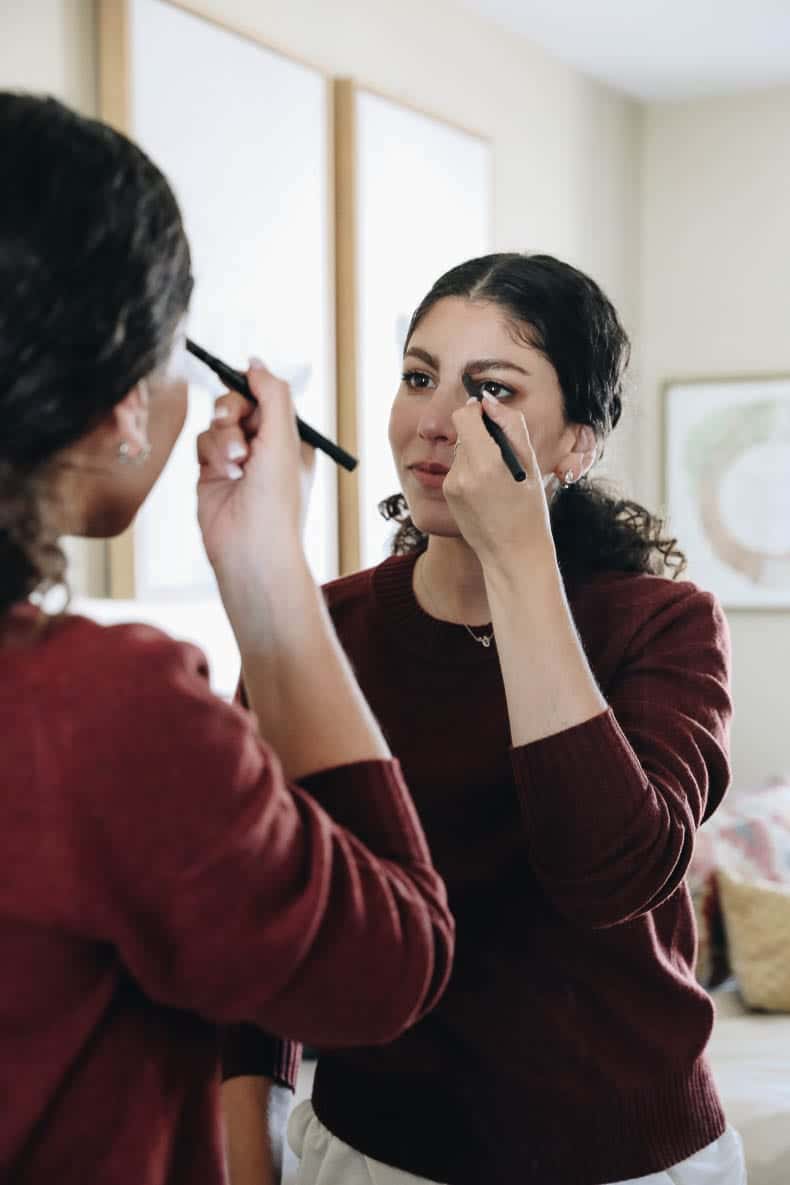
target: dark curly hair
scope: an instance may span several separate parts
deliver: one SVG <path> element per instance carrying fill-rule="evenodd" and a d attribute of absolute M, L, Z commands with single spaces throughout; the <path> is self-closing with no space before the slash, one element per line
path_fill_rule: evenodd
<path fill-rule="evenodd" d="M 630 358 L 630 342 L 614 307 L 597 284 L 579 270 L 551 256 L 507 253 L 474 258 L 448 271 L 435 284 L 412 316 L 404 347 L 405 351 L 418 325 L 437 301 L 450 296 L 498 304 L 506 313 L 516 333 L 530 345 L 540 350 L 555 368 L 563 395 L 566 421 L 592 427 L 600 447 L 619 422 L 622 410 L 623 377 Z M 602 483 L 585 478 L 569 487 L 562 487 L 552 500 L 551 521 L 559 565 L 565 575 L 580 578 L 599 570 L 614 570 L 679 575 L 687 563 L 675 540 L 664 533 L 664 522 L 636 502 L 619 498 Z M 379 503 L 381 516 L 399 524 L 393 543 L 394 555 L 425 550 L 428 539 L 412 522 L 403 493 L 397 493 Z"/>
<path fill-rule="evenodd" d="M 138 147 L 105 125 L 78 115 L 53 99 L 0 92 L 0 152 L 5 166 L 0 195 L 0 515 L 0 614 L 32 593 L 64 582 L 66 565 L 48 495 L 50 468 L 58 454 L 92 428 L 143 378 L 167 360 L 175 331 L 188 305 L 192 287 L 190 255 L 177 203 L 166 179 Z"/>

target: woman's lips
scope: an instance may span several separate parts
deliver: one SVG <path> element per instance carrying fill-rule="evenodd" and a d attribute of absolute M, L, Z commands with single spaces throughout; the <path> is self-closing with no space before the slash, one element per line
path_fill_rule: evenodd
<path fill-rule="evenodd" d="M 411 471 L 420 484 L 429 489 L 441 489 L 445 478 L 449 471 L 447 467 L 438 463 L 429 462 L 409 466 Z"/>

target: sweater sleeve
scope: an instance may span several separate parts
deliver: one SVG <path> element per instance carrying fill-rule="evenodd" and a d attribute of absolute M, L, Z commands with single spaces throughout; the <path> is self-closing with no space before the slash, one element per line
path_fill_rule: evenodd
<path fill-rule="evenodd" d="M 731 707 L 729 691 L 729 637 L 726 621 L 714 597 L 693 588 L 654 613 L 638 632 L 608 690 L 609 709 L 591 721 L 535 743 L 513 749 L 511 754 L 534 871 L 557 909 L 582 926 L 600 928 L 622 924 L 650 911 L 669 897 L 683 880 L 692 855 L 696 829 L 722 799 L 729 781 L 728 742 Z"/>
<path fill-rule="evenodd" d="M 302 1050 L 300 1044 L 274 1037 L 254 1025 L 240 1024 L 224 1028 L 221 1037 L 221 1055 L 223 1080 L 244 1076 L 263 1077 L 271 1079 L 276 1084 L 295 1091 Z"/>
<path fill-rule="evenodd" d="M 115 627 L 110 670 L 102 670 L 102 655 L 93 656 L 95 699 L 77 735 L 71 728 L 62 754 L 70 791 L 77 786 L 73 843 L 80 929 L 115 945 L 132 977 L 152 999 L 226 1025 L 249 1021 L 273 1033 L 305 1041 L 319 1048 L 390 1041 L 433 1006 L 447 983 L 454 931 L 443 884 L 435 870 L 397 762 L 370 761 L 317 773 L 306 788 L 286 785 L 277 757 L 258 737 L 248 713 L 218 700 L 209 690 L 202 654 L 142 627 Z M 354 834 L 342 825 L 354 817 Z"/>

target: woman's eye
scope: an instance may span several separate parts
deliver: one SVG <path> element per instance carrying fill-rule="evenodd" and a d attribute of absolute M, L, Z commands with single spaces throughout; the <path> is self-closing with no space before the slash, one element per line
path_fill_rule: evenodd
<path fill-rule="evenodd" d="M 424 390 L 428 388 L 432 382 L 431 377 L 423 372 L 413 371 L 407 371 L 402 376 L 402 381 L 413 390 Z"/>
<path fill-rule="evenodd" d="M 480 383 L 481 392 L 489 394 L 496 399 L 505 399 L 511 397 L 515 394 L 514 390 L 504 385 L 491 380 Z"/>

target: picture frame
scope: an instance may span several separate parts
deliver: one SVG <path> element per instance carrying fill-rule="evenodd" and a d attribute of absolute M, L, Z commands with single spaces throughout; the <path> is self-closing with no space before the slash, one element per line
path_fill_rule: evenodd
<path fill-rule="evenodd" d="M 100 117 L 137 141 L 169 178 L 180 204 L 191 246 L 196 283 L 188 324 L 189 335 L 231 365 L 244 369 L 250 354 L 259 354 L 273 371 L 290 382 L 300 416 L 325 435 L 337 439 L 334 342 L 332 96 L 330 80 L 322 71 L 277 50 L 246 30 L 201 13 L 199 6 L 172 0 L 98 0 Z M 196 436 L 208 423 L 219 383 L 207 370 L 199 383 L 191 384 L 188 422 L 162 475 L 129 531 L 108 545 L 108 595 L 142 601 L 216 604 L 218 592 L 202 547 L 196 516 Z M 327 458 L 318 456 L 305 533 L 306 555 L 320 583 L 338 575 L 337 470 Z"/>
<path fill-rule="evenodd" d="M 376 565 L 388 555 L 394 525 L 381 519 L 377 504 L 400 489 L 387 437 L 389 410 L 400 381 L 404 340 L 412 313 L 439 276 L 455 265 L 493 250 L 493 146 L 485 136 L 410 106 L 349 79 L 337 79 L 334 86 L 336 182 L 335 187 L 338 432 L 360 459 L 359 472 L 341 486 L 339 508 L 341 574 Z"/>
<path fill-rule="evenodd" d="M 689 561 L 688 577 L 716 594 L 725 609 L 737 611 L 752 610 L 790 611 L 790 374 L 770 374 L 670 380 L 663 386 L 664 444 L 664 503 L 670 525 Z"/>

